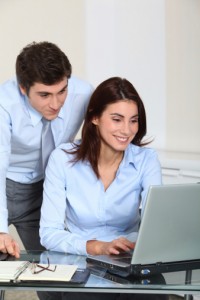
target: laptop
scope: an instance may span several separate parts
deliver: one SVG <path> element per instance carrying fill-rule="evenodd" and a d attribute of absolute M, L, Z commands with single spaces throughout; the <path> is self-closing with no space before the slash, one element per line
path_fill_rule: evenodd
<path fill-rule="evenodd" d="M 125 277 L 130 275 L 139 276 L 146 276 L 168 272 L 195 269 L 200 268 L 200 183 L 191 183 L 189 184 L 173 184 L 154 186 L 150 186 L 147 196 L 147 199 L 135 247 L 132 253 L 123 253 L 119 255 L 101 255 L 96 256 L 88 255 L 87 260 L 88 263 L 106 268 L 110 272 Z"/>

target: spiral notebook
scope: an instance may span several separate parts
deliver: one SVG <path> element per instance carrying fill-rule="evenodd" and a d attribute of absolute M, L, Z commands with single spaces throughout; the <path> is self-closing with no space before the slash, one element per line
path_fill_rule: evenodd
<path fill-rule="evenodd" d="M 12 282 L 29 281 L 55 281 L 66 282 L 70 281 L 72 277 L 75 273 L 78 267 L 79 266 L 73 265 L 50 265 L 49 269 L 47 264 L 40 264 L 39 271 L 41 272 L 35 271 L 39 273 L 33 273 L 33 268 L 32 270 L 33 263 L 28 261 L 0 261 L 0 282 L 7 282 L 14 281 Z M 41 269 L 43 268 L 48 268 L 48 269 Z"/>

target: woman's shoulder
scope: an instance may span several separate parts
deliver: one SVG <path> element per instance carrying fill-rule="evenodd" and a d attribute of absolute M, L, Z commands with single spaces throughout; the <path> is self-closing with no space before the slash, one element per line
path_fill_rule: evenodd
<path fill-rule="evenodd" d="M 79 143 L 74 143 L 70 142 L 72 143 L 63 143 L 61 144 L 57 147 L 55 149 L 52 153 L 51 156 L 55 158 L 59 158 L 61 159 L 63 158 L 69 160 L 67 159 L 72 159 L 72 158 L 74 154 L 73 152 L 74 152 L 78 144 Z"/>
<path fill-rule="evenodd" d="M 135 163 L 144 163 L 145 161 L 148 162 L 152 160 L 152 161 L 159 160 L 158 157 L 156 150 L 153 148 L 148 147 L 144 146 L 144 147 L 137 146 L 133 144 L 130 144 L 127 150 L 127 156 L 129 160 Z"/>
<path fill-rule="evenodd" d="M 57 149 L 68 151 L 70 152 L 71 151 L 75 150 L 77 143 L 76 142 L 72 143 L 73 142 L 69 142 L 67 143 L 63 143 L 58 146 Z"/>
<path fill-rule="evenodd" d="M 133 153 L 134 153 L 134 155 L 138 154 L 138 155 L 142 154 L 140 155 L 152 155 L 157 153 L 155 149 L 150 147 L 144 146 L 139 146 L 132 144 L 130 144 L 128 148 L 128 152 L 129 151 Z"/>

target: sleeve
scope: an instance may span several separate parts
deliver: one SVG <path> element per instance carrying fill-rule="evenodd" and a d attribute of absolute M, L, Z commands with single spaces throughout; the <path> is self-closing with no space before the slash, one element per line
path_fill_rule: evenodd
<path fill-rule="evenodd" d="M 145 206 L 147 195 L 149 188 L 152 185 L 161 185 L 162 183 L 161 166 L 156 151 L 152 149 L 148 149 L 149 151 L 148 155 L 145 156 L 143 167 L 144 170 L 142 180 L 142 185 L 141 202 L 141 206 L 140 206 L 142 214 L 143 216 L 143 211 Z"/>
<path fill-rule="evenodd" d="M 8 233 L 8 212 L 7 208 L 6 189 L 6 176 L 9 165 L 9 161 L 11 150 L 11 123 L 9 115 L 0 105 L 0 232 L 3 232 Z"/>
<path fill-rule="evenodd" d="M 52 152 L 46 169 L 46 173 L 45 177 L 44 186 L 43 202 L 41 210 L 40 233 L 41 243 L 45 248 L 49 250 L 82 255 L 86 255 L 86 242 L 88 241 L 81 239 L 83 238 L 75 233 L 69 232 L 66 227 L 66 210 L 68 209 L 67 205 L 66 196 L 66 190 L 67 186 L 66 177 L 66 172 L 65 168 L 68 168 L 67 159 L 66 161 L 67 154 L 61 149 L 57 149 Z"/>

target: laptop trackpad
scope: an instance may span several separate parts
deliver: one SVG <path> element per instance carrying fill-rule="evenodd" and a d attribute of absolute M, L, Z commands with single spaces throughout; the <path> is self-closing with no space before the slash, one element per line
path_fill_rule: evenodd
<path fill-rule="evenodd" d="M 130 266 L 131 262 L 132 256 L 133 251 L 129 252 L 121 253 L 118 255 L 104 255 L 93 257 L 99 261 L 101 261 L 112 265 L 116 265 L 121 267 L 125 267 Z"/>

